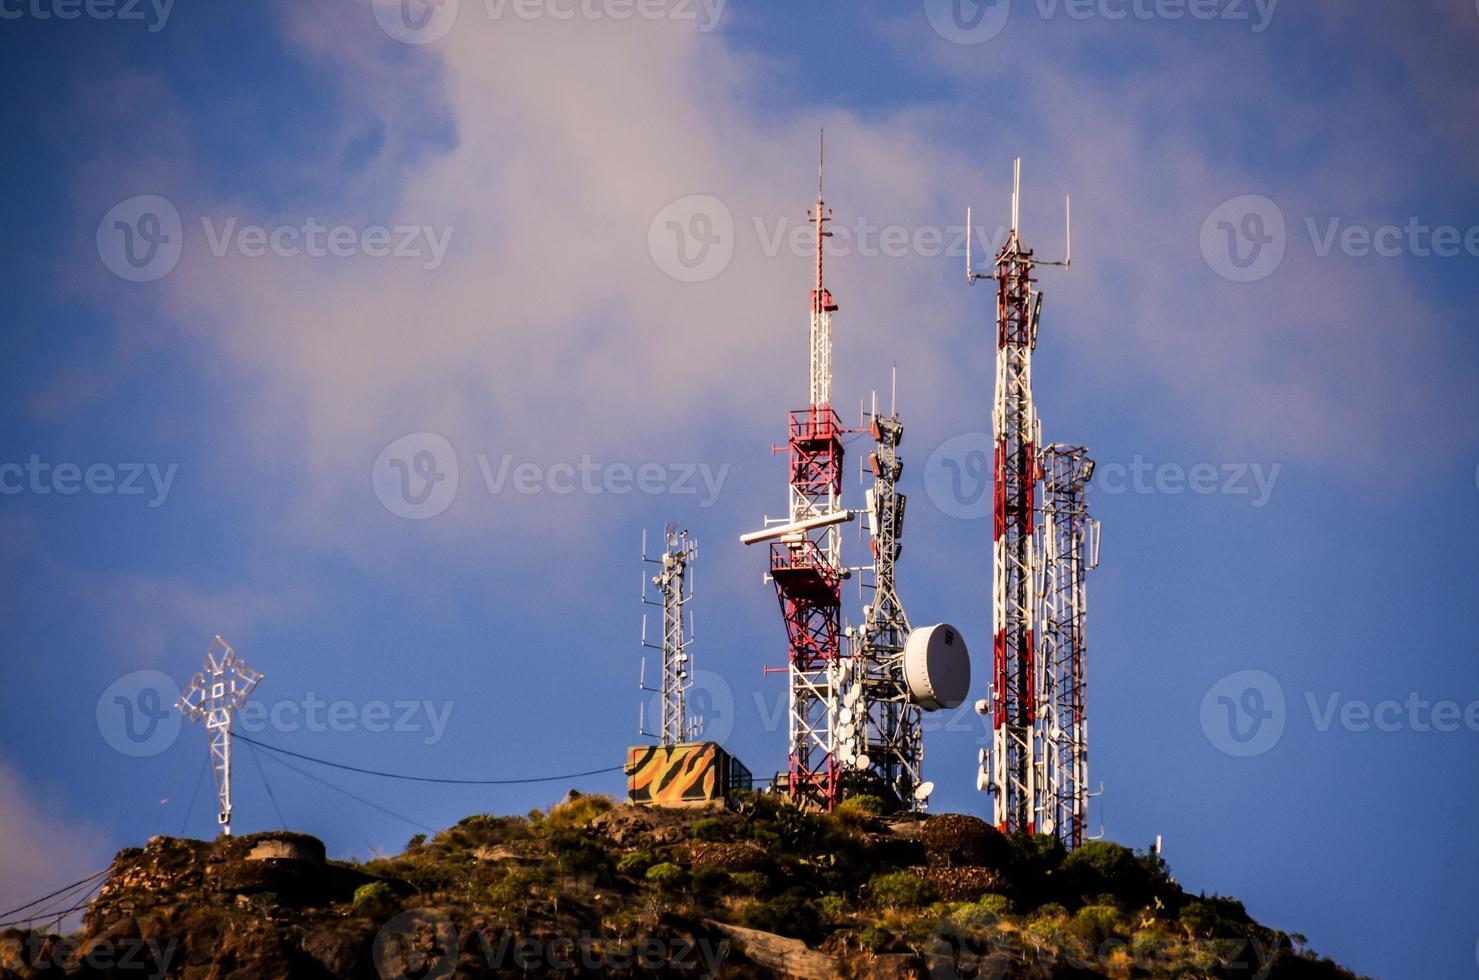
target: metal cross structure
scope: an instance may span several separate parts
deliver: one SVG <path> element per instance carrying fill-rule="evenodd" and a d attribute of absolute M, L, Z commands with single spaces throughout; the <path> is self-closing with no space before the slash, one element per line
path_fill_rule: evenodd
<path fill-rule="evenodd" d="M 993 575 L 993 665 L 987 699 L 977 707 L 992 717 L 992 746 L 982 750 L 976 784 L 993 795 L 993 820 L 1000 830 L 1036 832 L 1044 787 L 1039 785 L 1044 734 L 1038 713 L 1038 635 L 1041 546 L 1037 534 L 1037 488 L 1042 476 L 1041 431 L 1032 396 L 1032 356 L 1037 340 L 1043 295 L 1034 288 L 1033 270 L 1040 265 L 1068 266 L 1071 261 L 1071 223 L 1069 253 L 1062 262 L 1039 261 L 1020 239 L 1020 160 L 1014 162 L 1011 225 L 995 260 L 994 274 L 976 274 L 970 257 L 971 217 L 968 210 L 967 280 L 971 284 L 983 277 L 997 281 L 997 352 L 993 430 L 994 444 Z"/>
<path fill-rule="evenodd" d="M 866 463 L 874 484 L 867 490 L 865 507 L 873 559 L 872 567 L 861 569 L 860 590 L 871 593 L 860 628 L 848 631 L 851 640 L 852 683 L 845 693 L 839 717 L 839 742 L 843 763 L 871 774 L 907 809 L 924 809 L 926 794 L 922 792 L 922 709 L 915 703 L 904 677 L 903 650 L 911 627 L 895 587 L 895 563 L 900 554 L 906 499 L 897 486 L 903 468 L 898 452 L 904 429 L 892 404 L 886 417 L 878 411 L 876 394 L 871 412 L 864 412 L 863 423 L 876 444 Z"/>
<path fill-rule="evenodd" d="M 202 672 L 195 673 L 176 705 L 192 722 L 204 719 L 210 741 L 209 748 L 218 797 L 218 821 L 225 836 L 231 835 L 231 750 L 233 713 L 244 705 L 263 675 L 248 666 L 218 634 L 206 651 Z"/>
<path fill-rule="evenodd" d="M 1043 451 L 1043 553 L 1042 616 L 1038 714 L 1043 735 L 1036 785 L 1041 788 L 1041 803 L 1036 819 L 1038 832 L 1057 836 L 1069 848 L 1077 847 L 1086 837 L 1088 791 L 1087 726 L 1085 714 L 1085 574 L 1098 564 L 1099 523 L 1088 515 L 1084 492 L 1095 468 L 1084 447 L 1052 444 Z"/>
<path fill-rule="evenodd" d="M 844 428 L 831 405 L 832 315 L 838 306 L 825 286 L 823 274 L 824 247 L 832 214 L 823 201 L 822 156 L 819 152 L 818 198 L 809 218 L 815 225 L 816 264 L 814 286 L 810 295 L 809 407 L 789 413 L 789 470 L 788 519 L 768 522 L 765 529 L 740 537 L 747 544 L 770 541 L 769 575 L 775 586 L 788 636 L 789 718 L 788 770 L 781 781 L 790 799 L 802 806 L 831 810 L 841 795 L 841 775 L 835 733 L 844 678 L 841 650 L 841 583 L 848 573 L 842 564 L 840 525 L 855 516 L 841 507 Z"/>
<path fill-rule="evenodd" d="M 646 615 L 643 616 L 642 639 L 643 646 L 662 651 L 662 675 L 660 688 L 646 686 L 644 657 L 641 689 L 661 694 L 661 731 L 646 732 L 645 705 L 639 723 L 640 734 L 656 737 L 665 745 L 684 743 L 695 737 L 699 724 L 687 711 L 687 692 L 692 686 L 688 647 L 693 640 L 692 613 L 686 608 L 693 595 L 692 563 L 696 557 L 697 543 L 670 522 L 664 532 L 665 550 L 659 558 L 647 557 L 645 530 L 643 537 L 643 562 L 660 566 L 660 571 L 649 578 L 644 575 L 642 602 L 662 608 L 661 643 L 655 644 L 647 640 Z M 658 600 L 647 599 L 648 581 L 658 590 Z"/>

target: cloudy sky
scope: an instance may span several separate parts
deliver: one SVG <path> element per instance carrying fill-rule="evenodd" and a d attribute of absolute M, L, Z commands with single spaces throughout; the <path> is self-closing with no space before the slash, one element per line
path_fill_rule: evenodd
<path fill-rule="evenodd" d="M 0 907 L 82 877 L 153 833 L 215 833 L 203 731 L 159 709 L 219 633 L 263 674 L 251 738 L 354 765 L 461 778 L 543 776 L 616 766 L 637 734 L 642 534 L 676 521 L 699 539 L 696 658 L 710 729 L 760 775 L 784 765 L 783 685 L 761 670 L 786 658 L 774 593 L 736 536 L 785 511 L 784 413 L 806 402 L 807 210 L 815 195 L 817 132 L 827 131 L 826 197 L 837 218 L 826 274 L 838 301 L 835 400 L 846 421 L 896 370 L 910 509 L 899 589 L 915 623 L 952 621 L 981 655 L 990 634 L 988 484 L 981 482 L 994 376 L 991 291 L 964 283 L 965 208 L 974 207 L 977 255 L 990 253 L 1008 218 L 1012 157 L 1023 157 L 1023 234 L 1046 257 L 1064 249 L 1063 195 L 1073 196 L 1073 267 L 1042 272 L 1046 303 L 1034 378 L 1046 439 L 1087 445 L 1101 465 L 1089 499 L 1104 525 L 1102 563 L 1091 579 L 1090 698 L 1096 829 L 1140 848 L 1159 835 L 1184 886 L 1242 897 L 1254 915 L 1373 976 L 1461 976 L 1476 971 L 1472 762 L 1479 739 L 1475 588 L 1479 534 L 1477 131 L 1479 12 L 1470 0 L 1318 6 L 1297 0 L 1017 0 L 803 5 L 737 0 L 480 0 L 272 3 L 248 11 L 162 1 L 73 8 L 59 0 L 0 0 L 4 126 L 0 282 L 0 656 Z M 292 825 L 360 857 L 477 811 L 519 812 L 557 799 L 567 784 L 420 789 L 295 762 L 331 785 L 238 750 L 236 830 Z M 986 811 L 973 777 L 983 724 L 969 711 L 931 717 L 926 744 L 936 810 Z M 578 784 L 620 794 L 619 773 Z"/>

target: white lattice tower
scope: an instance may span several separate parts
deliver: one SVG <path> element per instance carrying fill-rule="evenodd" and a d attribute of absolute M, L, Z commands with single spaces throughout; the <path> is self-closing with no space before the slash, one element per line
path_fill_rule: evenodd
<path fill-rule="evenodd" d="M 242 707 L 262 678 L 261 674 L 249 667 L 218 634 L 206 651 L 202 671 L 195 673 L 176 705 L 191 721 L 204 721 L 209 737 L 209 749 L 218 798 L 218 821 L 225 836 L 231 835 L 232 800 L 231 796 L 232 726 L 234 713 Z"/>
<path fill-rule="evenodd" d="M 645 614 L 643 620 L 643 646 L 662 651 L 661 686 L 657 688 L 642 688 L 661 694 L 661 729 L 655 733 L 645 732 L 645 720 L 640 724 L 644 734 L 655 735 L 665 746 L 687 742 L 696 736 L 699 721 L 688 714 L 687 695 L 692 686 L 692 670 L 688 648 L 693 639 L 692 616 L 687 607 L 693 596 L 692 564 L 696 558 L 697 544 L 685 530 L 678 530 L 670 523 L 664 533 L 665 550 L 659 558 L 647 558 L 644 535 L 643 561 L 660 566 L 657 573 L 644 580 L 643 602 L 661 608 L 661 643 L 648 643 Z M 658 599 L 648 600 L 645 593 L 648 581 L 656 588 Z"/>

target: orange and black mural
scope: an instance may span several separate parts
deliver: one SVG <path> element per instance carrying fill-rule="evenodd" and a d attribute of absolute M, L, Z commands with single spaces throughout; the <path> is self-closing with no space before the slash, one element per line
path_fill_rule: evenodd
<path fill-rule="evenodd" d="M 732 786 L 731 759 L 716 742 L 638 746 L 629 747 L 625 772 L 628 777 L 629 802 L 663 806 L 691 806 L 725 801 Z M 745 768 L 733 763 L 740 771 Z"/>

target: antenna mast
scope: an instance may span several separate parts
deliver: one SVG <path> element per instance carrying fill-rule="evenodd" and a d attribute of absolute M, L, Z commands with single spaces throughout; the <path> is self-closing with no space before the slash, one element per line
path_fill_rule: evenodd
<path fill-rule="evenodd" d="M 687 647 L 694 639 L 691 613 L 686 606 L 693 596 L 692 564 L 697 554 L 697 542 L 689 538 L 687 530 L 678 530 L 675 524 L 669 523 L 664 532 L 665 551 L 659 558 L 648 558 L 646 551 L 646 533 L 643 534 L 643 562 L 660 566 L 660 571 L 649 579 L 644 575 L 642 602 L 662 608 L 661 644 L 648 643 L 645 612 L 643 618 L 642 645 L 662 652 L 662 687 L 652 689 L 645 684 L 645 657 L 641 689 L 661 694 L 662 712 L 660 732 L 652 733 L 645 730 L 645 714 L 639 721 L 639 730 L 642 735 L 658 737 L 663 745 L 673 745 L 692 741 L 700 725 L 697 718 L 689 717 L 686 700 L 692 681 Z M 658 590 L 658 600 L 647 599 L 646 590 L 648 581 Z"/>
<path fill-rule="evenodd" d="M 1044 489 L 1042 537 L 1044 544 L 1043 628 L 1041 646 L 1040 714 L 1043 736 L 1037 783 L 1042 789 L 1042 801 L 1037 823 L 1039 832 L 1056 835 L 1070 849 L 1084 842 L 1087 817 L 1088 783 L 1085 657 L 1086 573 L 1098 565 L 1100 523 L 1089 517 L 1084 494 L 1096 466 L 1083 447 L 1052 444 L 1044 452 Z"/>
<path fill-rule="evenodd" d="M 844 677 L 841 660 L 841 582 L 847 573 L 842 564 L 840 524 L 853 516 L 841 509 L 842 425 L 831 405 L 832 315 L 838 307 L 824 283 L 824 251 L 831 211 L 824 202 L 822 178 L 824 144 L 819 142 L 818 198 L 809 218 L 816 226 L 816 278 L 810 295 L 809 406 L 789 414 L 789 461 L 788 516 L 781 527 L 744 536 L 746 544 L 770 540 L 770 576 L 775 585 L 788 635 L 789 721 L 788 770 L 781 782 L 790 798 L 800 805 L 830 810 L 839 799 L 841 790 L 835 729 Z"/>
<path fill-rule="evenodd" d="M 231 754 L 233 713 L 243 706 L 263 676 L 248 666 L 218 634 L 206 651 L 202 672 L 196 672 L 176 705 L 192 722 L 204 719 L 210 742 L 209 748 L 218 796 L 218 821 L 225 836 L 231 836 Z"/>
<path fill-rule="evenodd" d="M 991 274 L 976 273 L 967 256 L 967 280 L 994 278 L 997 282 L 997 362 L 993 430 L 995 446 L 993 533 L 993 667 L 986 700 L 977 702 L 977 710 L 992 717 L 992 746 L 980 753 L 977 786 L 993 795 L 994 822 L 1002 831 L 1038 832 L 1053 789 L 1046 783 L 1064 768 L 1050 761 L 1051 745 L 1058 736 L 1046 727 L 1053 721 L 1043 709 L 1043 695 L 1064 685 L 1063 678 L 1046 679 L 1039 651 L 1040 594 L 1044 578 L 1043 543 L 1036 523 L 1038 486 L 1043 477 L 1041 428 L 1032 394 L 1032 357 L 1036 344 L 1043 295 L 1035 289 L 1034 268 L 1039 265 L 1069 266 L 1072 246 L 1061 263 L 1039 260 L 1020 238 L 1020 159 L 1014 160 L 1010 228 Z M 1055 566 L 1050 581 L 1060 581 L 1063 571 Z M 1055 549 L 1055 560 L 1063 561 L 1063 553 Z M 968 238 L 972 234 L 968 209 Z"/>
<path fill-rule="evenodd" d="M 856 769 L 871 772 L 906 809 L 924 809 L 928 789 L 922 792 L 922 710 L 914 701 L 904 676 L 903 652 L 911 627 L 895 588 L 895 563 L 900 554 L 906 497 L 897 490 L 903 467 L 897 451 L 904 429 L 893 406 L 886 416 L 879 411 L 875 392 L 871 412 L 864 412 L 863 424 L 876 444 L 866 463 L 873 479 L 865 501 L 873 562 L 859 588 L 871 591 L 871 601 L 864 605 L 862 626 L 848 632 L 852 642 L 853 683 L 846 693 L 839 718 L 842 761 Z"/>

